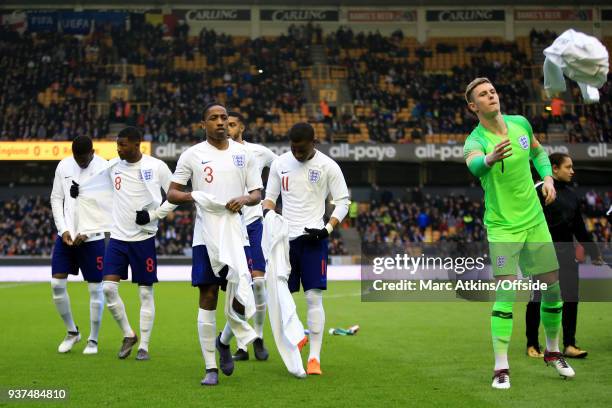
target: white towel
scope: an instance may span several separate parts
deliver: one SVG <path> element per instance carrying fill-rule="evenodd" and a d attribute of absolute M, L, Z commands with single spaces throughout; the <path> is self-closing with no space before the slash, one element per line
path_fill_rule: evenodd
<path fill-rule="evenodd" d="M 291 269 L 289 258 L 289 244 L 288 240 L 289 228 L 287 221 L 282 217 L 273 211 L 269 211 L 265 216 L 262 243 L 262 248 L 266 262 L 266 283 L 268 294 L 268 312 L 274 339 L 279 353 L 289 372 L 298 377 L 306 376 L 303 366 L 300 352 L 297 345 L 304 337 L 304 327 L 297 314 L 296 306 L 287 284 Z"/>
<path fill-rule="evenodd" d="M 555 94 L 566 90 L 564 75 L 577 82 L 586 103 L 599 102 L 599 93 L 597 89 L 601 88 L 606 82 L 609 69 L 609 57 L 607 49 L 597 38 L 569 29 L 555 39 L 552 45 L 546 48 L 543 52 L 546 57 L 544 64 L 544 87 L 549 97 Z"/>
<path fill-rule="evenodd" d="M 226 297 L 224 311 L 233 333 L 241 344 L 247 345 L 254 341 L 257 337 L 256 333 L 246 320 L 252 317 L 255 312 L 255 302 L 251 285 L 252 281 L 244 249 L 244 228 L 240 215 L 227 210 L 224 203 L 217 201 L 215 197 L 200 191 L 193 191 L 192 195 L 198 210 L 203 217 L 204 239 L 213 271 L 217 277 L 224 266 L 228 266 Z M 234 298 L 245 307 L 245 317 L 241 318 L 232 307 Z"/>
<path fill-rule="evenodd" d="M 112 227 L 112 219 L 113 187 L 108 174 L 108 168 L 95 175 L 79 185 L 79 194 L 76 200 L 76 214 L 75 231 L 71 231 L 72 236 L 75 237 L 74 232 L 85 235 L 110 231 Z"/>

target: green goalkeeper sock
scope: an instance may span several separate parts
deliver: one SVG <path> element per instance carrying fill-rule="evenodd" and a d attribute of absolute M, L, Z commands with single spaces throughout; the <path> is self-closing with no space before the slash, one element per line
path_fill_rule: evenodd
<path fill-rule="evenodd" d="M 556 282 L 548 285 L 546 290 L 541 290 L 542 296 L 541 309 L 540 314 L 546 337 L 546 350 L 552 352 L 559 352 L 559 337 L 562 319 L 562 308 L 563 304 L 561 297 L 559 282 Z"/>
<path fill-rule="evenodd" d="M 508 356 L 508 347 L 512 333 L 513 323 L 513 315 L 512 311 L 515 295 L 514 290 L 507 290 L 499 289 L 496 293 L 496 301 L 493 306 L 491 317 L 491 328 L 493 347 L 495 358 L 495 370 L 505 369 L 509 369 Z"/>

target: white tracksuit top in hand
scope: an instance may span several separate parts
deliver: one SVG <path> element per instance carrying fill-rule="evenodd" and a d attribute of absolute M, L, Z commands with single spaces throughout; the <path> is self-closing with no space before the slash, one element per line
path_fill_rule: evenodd
<path fill-rule="evenodd" d="M 256 165 L 249 152 L 248 148 L 239 143 L 229 140 L 229 147 L 225 150 L 219 150 L 205 141 L 191 147 L 181 154 L 171 181 L 185 186 L 191 178 L 193 191 L 200 191 L 212 195 L 217 201 L 225 203 L 234 198 L 245 195 L 245 191 L 251 191 L 262 188 L 261 171 L 256 169 Z M 197 214 L 194 227 L 193 246 L 205 245 L 203 237 L 204 226 L 200 208 L 196 206 Z"/>
<path fill-rule="evenodd" d="M 123 241 L 143 241 L 156 235 L 158 219 L 163 218 L 177 206 L 165 201 L 160 207 L 161 195 L 160 187 L 167 193 L 172 175 L 171 171 L 163 161 L 143 154 L 141 161 L 134 163 L 130 163 L 124 160 L 117 160 L 111 163 L 109 170 L 109 175 L 113 190 L 113 227 L 111 231 L 111 238 Z M 141 226 L 136 223 L 136 212 L 144 209 L 148 210 L 151 220 L 149 224 Z"/>
<path fill-rule="evenodd" d="M 86 169 L 80 168 L 76 162 L 73 156 L 67 157 L 60 161 L 56 169 L 51 196 L 51 203 L 53 215 L 57 230 L 60 236 L 66 231 L 70 231 L 73 240 L 77 237 L 75 232 L 77 223 L 75 219 L 76 200 L 70 196 L 70 189 L 73 181 L 80 185 L 97 174 L 108 166 L 108 161 L 94 154 L 94 157 Z M 98 240 L 104 238 L 104 234 L 99 234 L 89 238 L 86 242 Z"/>
<path fill-rule="evenodd" d="M 599 89 L 606 83 L 609 70 L 609 55 L 607 49 L 597 38 L 574 30 L 568 29 L 563 33 L 549 46 L 543 52 L 546 57 L 543 67 L 544 73 L 544 87 L 549 96 L 558 92 L 565 92 L 566 86 L 564 75 L 577 82 L 586 103 L 599 102 Z"/>
<path fill-rule="evenodd" d="M 280 194 L 282 198 L 282 214 L 289 224 L 289 240 L 304 235 L 304 227 L 320 229 L 324 227 L 323 217 L 325 212 L 325 201 L 330 192 L 335 206 L 332 216 L 341 222 L 348 212 L 348 208 L 350 203 L 348 189 L 342 171 L 336 162 L 316 149 L 313 158 L 303 163 L 298 162 L 290 151 L 282 155 L 272 163 L 268 180 L 265 199 L 275 202 Z"/>
<path fill-rule="evenodd" d="M 257 173 L 261 176 L 262 172 L 265 167 L 270 167 L 272 163 L 278 156 L 268 148 L 262 145 L 246 142 L 242 145 L 248 148 L 254 161 Z M 242 212 L 245 225 L 249 225 L 261 217 L 263 217 L 263 210 L 261 204 L 249 207 L 247 206 L 243 208 Z"/>

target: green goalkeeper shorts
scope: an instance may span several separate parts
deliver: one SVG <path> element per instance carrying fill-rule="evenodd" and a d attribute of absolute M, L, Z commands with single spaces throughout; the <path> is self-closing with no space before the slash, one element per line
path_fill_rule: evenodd
<path fill-rule="evenodd" d="M 487 231 L 493 276 L 517 275 L 519 266 L 523 276 L 532 276 L 558 270 L 559 266 L 553 242 L 549 231 L 546 222 L 542 222 L 529 229 L 517 232 L 491 229 Z"/>

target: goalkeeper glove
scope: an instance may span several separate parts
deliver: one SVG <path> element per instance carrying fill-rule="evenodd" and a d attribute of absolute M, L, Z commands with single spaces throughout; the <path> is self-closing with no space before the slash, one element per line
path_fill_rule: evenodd
<path fill-rule="evenodd" d="M 307 239 L 314 240 L 322 240 L 327 238 L 333 230 L 333 227 L 328 223 L 325 227 L 321 229 L 311 228 L 304 228 L 304 231 L 306 234 Z"/>

